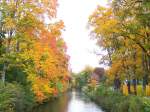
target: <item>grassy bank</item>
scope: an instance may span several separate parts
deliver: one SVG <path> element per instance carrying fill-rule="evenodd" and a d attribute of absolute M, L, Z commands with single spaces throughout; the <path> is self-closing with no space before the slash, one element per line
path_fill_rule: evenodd
<path fill-rule="evenodd" d="M 112 89 L 109 87 L 107 87 L 102 84 L 101 84 L 96 87 L 86 86 L 82 88 L 84 89 L 82 89 L 84 93 L 99 105 L 107 112 L 150 112 L 150 99 L 147 97 L 143 97 L 132 95 L 125 96 L 121 93 L 119 91 L 117 92 Z"/>

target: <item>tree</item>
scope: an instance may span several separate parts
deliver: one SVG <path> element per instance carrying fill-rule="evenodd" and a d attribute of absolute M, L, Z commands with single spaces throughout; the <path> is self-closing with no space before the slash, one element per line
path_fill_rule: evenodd
<path fill-rule="evenodd" d="M 61 36 L 61 33 L 64 27 L 63 21 L 59 21 L 54 23 L 49 24 L 45 23 L 45 19 L 51 19 L 56 17 L 57 0 L 41 0 L 37 1 L 31 0 L 12 0 L 10 1 L 0 0 L 0 51 L 2 51 L 0 54 L 0 71 L 2 71 L 2 79 L 4 84 L 6 82 L 4 81 L 13 82 L 15 81 L 21 84 L 25 87 L 30 87 L 36 97 L 36 101 L 41 102 L 49 97 L 53 96 L 57 93 L 62 92 L 66 90 L 68 86 L 68 78 L 69 74 L 68 69 L 68 57 L 66 54 L 66 50 L 67 48 L 63 39 Z"/>
<path fill-rule="evenodd" d="M 107 8 L 103 7 L 98 7 L 94 13 L 89 17 L 89 23 L 93 28 L 92 33 L 94 33 L 95 37 L 98 41 L 98 45 L 102 47 L 108 52 L 106 56 L 105 54 L 102 59 L 105 61 L 101 61 L 103 62 L 108 61 L 111 69 L 108 70 L 108 76 L 112 81 L 114 78 L 114 76 L 118 74 L 121 75 L 122 79 L 132 79 L 136 78 L 141 79 L 146 75 L 148 78 L 149 68 L 149 36 L 149 14 L 150 16 L 149 9 L 149 1 L 140 0 L 142 1 L 134 0 L 133 1 L 127 0 L 115 0 L 110 3 L 110 7 Z"/>

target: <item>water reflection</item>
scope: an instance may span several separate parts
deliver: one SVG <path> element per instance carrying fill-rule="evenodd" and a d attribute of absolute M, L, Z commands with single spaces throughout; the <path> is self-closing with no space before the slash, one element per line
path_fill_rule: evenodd
<path fill-rule="evenodd" d="M 42 105 L 35 109 L 34 110 L 33 112 L 103 112 L 96 104 L 92 102 L 87 98 L 83 97 L 83 95 L 79 92 L 73 91 L 68 93 L 67 93 L 63 95 L 63 96 L 52 102 L 47 103 Z"/>

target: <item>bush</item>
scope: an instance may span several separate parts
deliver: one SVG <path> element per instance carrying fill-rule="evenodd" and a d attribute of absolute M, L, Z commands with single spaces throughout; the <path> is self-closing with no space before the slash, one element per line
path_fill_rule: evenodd
<path fill-rule="evenodd" d="M 30 106 L 29 106 L 32 102 L 33 103 L 34 100 L 31 100 L 34 98 L 28 97 L 31 96 L 31 92 L 25 92 L 25 88 L 24 90 L 23 87 L 20 85 L 15 83 L 11 84 L 13 83 L 6 83 L 6 85 L 3 85 L 0 81 L 0 112 L 24 112 L 27 106 L 29 107 L 27 108 L 30 108 L 33 104 Z M 30 99 L 28 98 L 32 98 Z"/>
<path fill-rule="evenodd" d="M 84 91 L 90 98 L 96 102 L 107 112 L 150 112 L 150 100 L 149 98 L 145 98 L 140 96 L 131 95 L 125 96 L 120 92 L 119 91 L 115 91 L 109 87 L 107 87 L 103 84 L 98 85 L 96 91 L 90 91 L 90 89 L 84 89 L 89 91 Z M 92 93 L 92 95 L 90 94 L 88 93 Z M 86 88 L 88 88 L 87 86 Z"/>
<path fill-rule="evenodd" d="M 143 112 L 142 102 L 141 97 L 135 96 L 129 96 L 128 99 L 129 103 L 129 107 L 128 112 Z"/>
<path fill-rule="evenodd" d="M 145 96 L 142 100 L 143 104 L 143 112 L 150 112 L 150 99 L 149 98 L 145 98 Z"/>

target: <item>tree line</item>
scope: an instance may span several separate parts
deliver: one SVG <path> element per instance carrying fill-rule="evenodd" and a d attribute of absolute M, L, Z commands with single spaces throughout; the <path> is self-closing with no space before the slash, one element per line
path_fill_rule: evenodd
<path fill-rule="evenodd" d="M 0 90 L 4 92 L 0 92 L 0 104 L 5 104 L 0 107 L 0 111 L 6 111 L 9 109 L 16 112 L 17 105 L 16 101 L 12 100 L 12 97 L 16 98 L 18 101 L 17 94 L 15 88 L 19 88 L 20 94 L 24 93 L 25 101 L 27 100 L 29 104 L 31 101 L 40 103 L 63 92 L 67 89 L 68 85 L 68 78 L 69 74 L 68 69 L 68 62 L 69 58 L 66 53 L 67 48 L 61 34 L 64 27 L 63 21 L 52 22 L 52 19 L 55 19 L 56 17 L 57 0 L 41 0 L 37 1 L 31 0 L 0 0 L 0 78 L 1 76 Z M 7 97 L 8 89 L 12 90 L 12 94 L 15 93 L 14 96 L 11 96 Z M 47 19 L 51 23 L 46 23 Z M 19 96 L 22 98 L 23 98 L 23 96 Z M 8 102 L 3 102 L 7 100 Z M 24 111 L 22 110 L 17 110 L 19 111 Z M 10 105 L 10 108 L 7 106 Z"/>
<path fill-rule="evenodd" d="M 108 7 L 106 7 L 98 6 L 97 8 L 89 18 L 89 24 L 93 29 L 91 32 L 93 37 L 97 40 L 97 44 L 104 49 L 107 53 L 107 54 L 102 56 L 101 63 L 105 64 L 109 66 L 109 68 L 107 71 L 107 76 L 109 80 L 108 82 L 112 83 L 116 76 L 118 77 L 119 75 L 120 80 L 131 80 L 136 78 L 137 82 L 143 80 L 143 86 L 147 85 L 150 79 L 150 25 L 150 1 L 148 0 L 114 0 L 109 3 Z"/>

